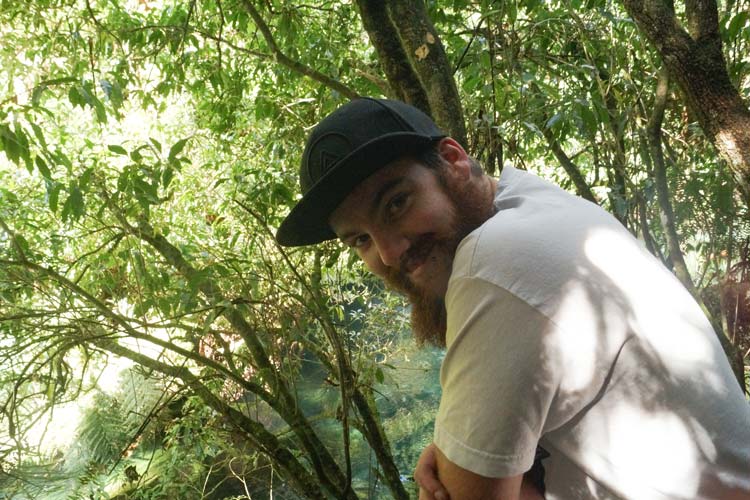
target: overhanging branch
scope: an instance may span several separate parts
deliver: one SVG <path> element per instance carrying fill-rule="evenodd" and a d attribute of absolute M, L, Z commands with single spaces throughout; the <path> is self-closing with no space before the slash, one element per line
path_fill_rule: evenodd
<path fill-rule="evenodd" d="M 290 58 L 280 50 L 268 25 L 250 0 L 241 0 L 241 4 L 252 18 L 264 38 L 276 61 L 292 70 L 315 80 L 338 92 L 349 99 L 355 99 L 360 95 L 340 82 L 309 67 L 301 63 Z"/>

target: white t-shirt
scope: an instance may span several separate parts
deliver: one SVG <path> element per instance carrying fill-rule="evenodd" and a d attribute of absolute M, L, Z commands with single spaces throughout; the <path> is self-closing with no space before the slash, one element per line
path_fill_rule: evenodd
<path fill-rule="evenodd" d="M 720 498 L 733 489 L 750 493 L 750 410 L 710 324 L 695 301 L 674 276 L 654 258 L 608 212 L 530 174 L 506 166 L 502 174 L 495 199 L 497 214 L 463 240 L 457 251 L 446 297 L 448 316 L 447 350 L 441 371 L 442 398 L 435 426 L 434 442 L 455 464 L 486 477 L 505 477 L 526 472 L 532 464 L 537 442 L 552 455 L 544 461 L 547 499 L 630 498 L 641 500 Z"/>

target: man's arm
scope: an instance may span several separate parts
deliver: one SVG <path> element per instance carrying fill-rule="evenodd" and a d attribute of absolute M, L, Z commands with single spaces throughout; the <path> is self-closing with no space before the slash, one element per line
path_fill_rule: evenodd
<path fill-rule="evenodd" d="M 519 500 L 523 474 L 505 478 L 493 478 L 482 476 L 461 467 L 450 461 L 436 446 L 435 451 L 437 463 L 438 477 L 447 490 L 452 499 L 469 500 Z"/>
<path fill-rule="evenodd" d="M 462 468 L 451 462 L 433 443 L 426 448 L 421 455 L 415 470 L 414 476 L 420 488 L 420 500 L 443 500 L 484 499 L 543 500 L 543 496 L 530 479 L 522 475 L 505 478 L 491 478 L 479 475 Z"/>

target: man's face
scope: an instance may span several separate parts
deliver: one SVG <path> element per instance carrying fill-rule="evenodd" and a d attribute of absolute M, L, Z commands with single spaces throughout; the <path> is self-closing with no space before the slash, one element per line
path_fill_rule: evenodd
<path fill-rule="evenodd" d="M 409 157 L 396 161 L 381 169 L 356 187 L 333 213 L 329 220 L 332 228 L 344 243 L 354 248 L 369 270 L 383 279 L 392 288 L 408 297 L 412 305 L 412 327 L 418 342 L 429 342 L 444 346 L 446 321 L 444 299 L 456 249 L 461 240 L 487 218 L 486 210 L 478 206 L 480 198 L 470 182 L 465 182 L 449 166 L 436 170 L 427 168 Z"/>

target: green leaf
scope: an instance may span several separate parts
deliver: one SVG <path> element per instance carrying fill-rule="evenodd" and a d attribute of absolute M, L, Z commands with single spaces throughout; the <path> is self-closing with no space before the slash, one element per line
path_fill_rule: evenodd
<path fill-rule="evenodd" d="M 77 106 L 84 107 L 86 103 L 86 100 L 81 93 L 79 85 L 74 85 L 69 89 L 68 96 L 69 100 L 74 107 Z"/>
<path fill-rule="evenodd" d="M 59 182 L 49 181 L 46 183 L 47 193 L 47 200 L 48 206 L 53 213 L 57 212 L 59 196 L 62 186 Z"/>
<path fill-rule="evenodd" d="M 128 153 L 126 149 L 119 145 L 108 145 L 108 149 L 113 152 L 120 155 L 125 155 L 127 157 Z"/>
<path fill-rule="evenodd" d="M 209 269 L 204 268 L 204 269 L 197 270 L 188 277 L 188 284 L 189 288 L 193 291 L 198 291 L 201 286 L 208 280 L 210 273 Z"/>
<path fill-rule="evenodd" d="M 109 98 L 113 108 L 116 110 L 120 109 L 124 101 L 124 97 L 121 85 L 117 82 L 113 82 L 111 92 Z"/>
<path fill-rule="evenodd" d="M 46 149 L 48 148 L 45 137 L 40 127 L 35 123 L 30 123 L 30 125 L 38 142 L 38 144 L 43 147 L 42 148 Z"/>
<path fill-rule="evenodd" d="M 729 41 L 734 40 L 739 32 L 745 25 L 750 17 L 750 12 L 746 11 L 741 11 L 730 20 L 727 30 L 728 34 Z"/>
<path fill-rule="evenodd" d="M 552 129 L 562 118 L 563 117 L 561 113 L 557 113 L 549 119 L 545 124 L 545 128 L 550 129 Z"/>
<path fill-rule="evenodd" d="M 26 134 L 20 124 L 21 123 L 16 122 L 15 127 L 15 133 L 18 141 L 20 157 L 24 160 L 26 167 L 30 174 L 32 174 L 34 169 L 33 161 L 31 155 L 30 151 L 28 138 Z"/>
<path fill-rule="evenodd" d="M 515 22 L 517 18 L 517 9 L 516 2 L 509 2 L 505 5 L 507 5 L 508 11 L 507 15 L 508 23 L 511 24 L 515 23 Z"/>
<path fill-rule="evenodd" d="M 107 123 L 107 115 L 104 106 L 100 100 L 95 96 L 91 94 L 91 99 L 92 105 L 95 111 L 96 118 L 99 123 Z"/>
<path fill-rule="evenodd" d="M 2 124 L 0 127 L 0 140 L 8 158 L 11 162 L 18 164 L 20 157 L 20 149 L 17 137 L 8 125 Z"/>
<path fill-rule="evenodd" d="M 23 254 L 28 254 L 30 249 L 30 246 L 27 240 L 21 235 L 16 233 L 15 238 L 15 239 L 20 249 Z"/>
<path fill-rule="evenodd" d="M 166 189 L 170 184 L 173 178 L 174 174 L 174 170 L 171 166 L 167 166 L 164 170 L 162 174 L 162 186 Z"/>
<path fill-rule="evenodd" d="M 541 130 L 536 124 L 529 122 L 524 121 L 523 124 L 525 127 L 540 137 L 543 137 L 543 134 Z"/>
<path fill-rule="evenodd" d="M 584 101 L 579 102 L 580 106 L 579 109 L 581 120 L 583 124 L 585 132 L 591 135 L 595 134 L 597 127 L 597 119 L 588 102 Z"/>
<path fill-rule="evenodd" d="M 375 377 L 378 383 L 383 384 L 384 382 L 384 374 L 381 368 L 377 366 L 375 373 Z"/>
<path fill-rule="evenodd" d="M 126 167 L 120 174 L 117 181 L 117 188 L 118 192 L 126 192 L 130 183 L 130 169 Z"/>
<path fill-rule="evenodd" d="M 41 96 L 47 88 L 47 86 L 43 84 L 34 87 L 31 100 L 32 106 L 39 106 L 41 100 Z"/>
<path fill-rule="evenodd" d="M 189 138 L 185 138 L 178 141 L 171 147 L 168 156 L 169 160 L 173 160 L 177 158 L 177 156 L 181 153 L 185 146 Z"/>
<path fill-rule="evenodd" d="M 35 161 L 37 168 L 41 174 L 45 179 L 51 179 L 51 173 L 46 163 L 42 157 L 38 156 L 35 159 Z"/>
<path fill-rule="evenodd" d="M 53 156 L 58 162 L 58 163 L 63 165 L 67 168 L 69 172 L 72 170 L 72 163 L 65 153 L 59 150 L 53 154 Z"/>
<path fill-rule="evenodd" d="M 718 188 L 717 192 L 716 201 L 716 205 L 720 212 L 730 214 L 732 213 L 732 208 L 733 186 L 729 183 L 722 183 Z"/>
<path fill-rule="evenodd" d="M 140 201 L 148 202 L 150 204 L 158 203 L 157 187 L 136 176 L 132 182 L 135 194 Z"/>
<path fill-rule="evenodd" d="M 88 167 L 79 178 L 79 186 L 82 191 L 88 191 L 88 186 L 90 182 L 91 176 L 93 172 L 93 167 Z"/>
<path fill-rule="evenodd" d="M 79 187 L 75 185 L 73 185 L 70 190 L 70 194 L 64 203 L 61 215 L 63 222 L 66 222 L 70 220 L 78 220 L 83 214 L 85 209 L 83 197 L 82 193 Z"/>

